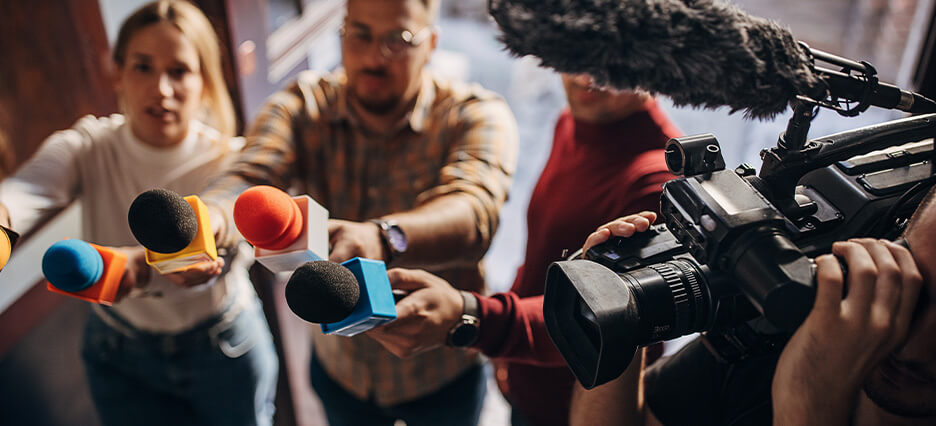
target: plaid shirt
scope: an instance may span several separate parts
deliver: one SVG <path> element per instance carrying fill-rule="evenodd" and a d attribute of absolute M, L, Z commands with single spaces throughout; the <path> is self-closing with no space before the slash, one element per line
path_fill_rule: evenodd
<path fill-rule="evenodd" d="M 445 81 L 425 73 L 413 110 L 389 134 L 377 134 L 364 127 L 347 105 L 345 73 L 339 72 L 323 76 L 304 72 L 292 86 L 272 96 L 259 114 L 247 135 L 247 144 L 235 166 L 211 185 L 201 198 L 223 208 L 230 224 L 232 208 L 236 196 L 250 185 L 267 184 L 283 188 L 292 187 L 307 194 L 328 209 L 332 218 L 361 221 L 411 209 L 446 194 L 467 194 L 472 203 L 481 250 L 466 247 L 463 253 L 452 253 L 452 259 L 464 258 L 466 266 L 432 270 L 456 287 L 480 292 L 484 286 L 479 256 L 488 248 L 497 225 L 499 210 L 506 199 L 516 159 L 517 139 L 516 123 L 505 101 L 478 86 Z M 328 374 L 358 399 L 372 399 L 379 405 L 388 406 L 417 399 L 443 387 L 479 360 L 475 353 L 443 347 L 408 359 L 399 359 L 367 336 L 350 338 L 322 335 L 316 326 L 313 336 L 314 351 Z M 236 233 L 228 230 L 218 243 L 229 244 Z"/>

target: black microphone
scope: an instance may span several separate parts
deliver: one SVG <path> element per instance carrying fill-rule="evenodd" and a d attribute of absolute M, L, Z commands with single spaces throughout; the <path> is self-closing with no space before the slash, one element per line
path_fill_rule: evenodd
<path fill-rule="evenodd" d="M 289 309 L 305 321 L 320 324 L 324 333 L 350 337 L 396 319 L 395 302 L 407 294 L 398 290 L 392 290 L 386 272 L 385 262 L 360 258 L 354 258 L 340 264 L 329 261 L 317 261 L 307 262 L 295 270 L 286 285 L 285 295 Z"/>
<path fill-rule="evenodd" d="M 138 195 L 129 208 L 128 220 L 131 231 L 137 241 L 146 248 L 155 252 L 167 254 L 178 252 L 190 244 L 194 238 L 198 229 L 198 222 L 191 206 L 183 197 L 172 191 L 165 189 L 153 189 Z"/>
<path fill-rule="evenodd" d="M 503 32 L 500 39 L 513 54 L 538 56 L 542 65 L 567 73 L 585 73 L 593 76 L 598 84 L 625 89 L 637 88 L 670 97 L 675 104 L 712 108 L 727 106 L 752 118 L 770 118 L 785 110 L 788 104 L 799 96 L 821 101 L 828 96 L 912 112 L 936 111 L 936 103 L 919 95 L 907 97 L 910 92 L 894 94 L 891 86 L 848 75 L 830 75 L 814 67 L 814 58 L 823 59 L 819 52 L 800 45 L 786 29 L 767 19 L 751 16 L 733 5 L 715 0 L 574 0 L 489 0 L 489 11 Z"/>
<path fill-rule="evenodd" d="M 338 322 L 348 317 L 353 311 L 360 297 L 360 290 L 357 280 L 351 271 L 337 263 L 328 261 L 312 261 L 304 264 L 295 270 L 287 283 L 285 290 L 285 297 L 290 310 L 305 321 L 319 324 Z"/>
<path fill-rule="evenodd" d="M 145 249 L 146 262 L 161 274 L 166 274 L 184 270 L 199 263 L 216 260 L 218 256 L 207 208 L 197 196 L 193 195 L 185 197 L 166 189 L 153 189 L 138 195 L 131 205 L 128 212 L 128 220 L 131 231 L 136 239 Z"/>

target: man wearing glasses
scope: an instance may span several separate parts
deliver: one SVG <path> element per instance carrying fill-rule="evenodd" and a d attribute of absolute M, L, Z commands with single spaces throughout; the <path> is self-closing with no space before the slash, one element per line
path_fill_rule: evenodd
<path fill-rule="evenodd" d="M 516 159 L 517 126 L 507 105 L 498 96 L 476 86 L 446 81 L 424 71 L 438 40 L 433 23 L 439 0 L 349 0 L 341 34 L 343 70 L 322 76 L 305 72 L 293 85 L 271 97 L 247 133 L 247 144 L 236 163 L 204 192 L 202 198 L 225 216 L 217 238 L 220 244 L 230 244 L 233 200 L 249 185 L 270 184 L 308 194 L 330 211 L 330 260 L 340 262 L 357 256 L 385 260 L 389 265 L 428 269 L 460 288 L 481 292 L 484 285 L 479 264 L 497 227 L 499 210 L 505 201 Z M 330 425 L 391 425 L 400 418 L 410 425 L 476 425 L 486 386 L 477 354 L 447 347 L 400 360 L 367 336 L 348 338 L 322 335 L 314 332 L 311 383 L 322 400 Z"/>

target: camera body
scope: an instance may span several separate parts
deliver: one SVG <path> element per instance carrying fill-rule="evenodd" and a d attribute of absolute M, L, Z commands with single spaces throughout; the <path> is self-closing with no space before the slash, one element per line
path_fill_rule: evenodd
<path fill-rule="evenodd" d="M 894 238 L 899 222 L 911 214 L 934 179 L 932 136 L 936 135 L 936 115 L 924 115 L 836 134 L 810 141 L 801 149 L 784 151 L 783 137 L 776 148 L 762 152 L 765 162 L 759 177 L 749 165 L 726 171 L 717 140 L 710 134 L 673 139 L 667 144 L 666 159 L 670 171 L 683 176 L 666 183 L 660 200 L 663 223 L 630 238 L 614 238 L 590 249 L 585 258 L 553 263 L 548 270 L 543 312 L 550 335 L 579 381 L 588 389 L 616 378 L 625 370 L 638 347 L 696 332 L 727 330 L 761 316 L 779 332 L 793 332 L 810 312 L 815 295 L 815 256 L 829 252 L 834 241 L 863 236 Z"/>

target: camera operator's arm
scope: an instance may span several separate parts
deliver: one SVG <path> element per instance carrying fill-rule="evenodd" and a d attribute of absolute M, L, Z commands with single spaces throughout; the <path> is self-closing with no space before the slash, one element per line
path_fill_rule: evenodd
<path fill-rule="evenodd" d="M 817 292 L 814 307 L 802 326 L 796 331 L 780 356 L 772 386 L 774 425 L 844 425 L 849 423 L 856 406 L 861 386 L 873 368 L 906 337 L 922 279 L 909 251 L 893 243 L 870 239 L 854 239 L 833 244 L 833 254 L 844 259 L 848 267 L 847 294 L 843 299 L 843 274 L 835 256 L 825 255 L 817 258 Z"/>

